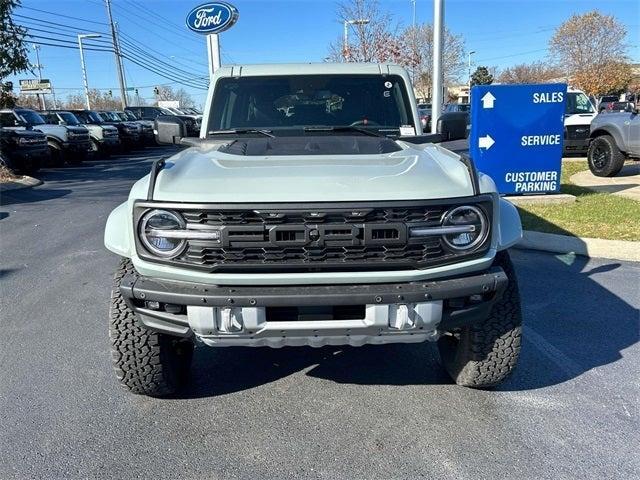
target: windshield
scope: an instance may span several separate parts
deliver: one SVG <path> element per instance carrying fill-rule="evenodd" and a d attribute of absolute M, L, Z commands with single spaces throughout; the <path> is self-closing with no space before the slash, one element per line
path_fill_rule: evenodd
<path fill-rule="evenodd" d="M 74 112 L 74 115 L 82 121 L 82 123 L 89 124 L 99 124 L 103 123 L 103 119 L 94 111 L 82 111 L 78 112 Z"/>
<path fill-rule="evenodd" d="M 40 115 L 33 111 L 29 110 L 19 110 L 15 112 L 20 118 L 24 122 L 29 125 L 39 125 L 46 124 L 44 120 Z"/>
<path fill-rule="evenodd" d="M 584 114 L 595 113 L 595 110 L 587 96 L 584 93 L 568 92 L 566 101 L 565 110 L 565 114 L 569 115 L 580 114 Z"/>
<path fill-rule="evenodd" d="M 614 102 L 619 100 L 619 97 L 617 96 L 603 96 L 600 100 L 600 102 Z"/>
<path fill-rule="evenodd" d="M 62 120 L 68 125 L 74 126 L 75 125 L 79 125 L 80 123 L 77 118 L 76 116 L 71 113 L 67 112 L 58 112 L 58 117 Z"/>
<path fill-rule="evenodd" d="M 291 76 L 272 76 L 224 78 L 217 82 L 210 117 L 209 127 L 210 131 L 236 129 L 274 129 L 301 128 L 307 126 L 357 126 L 391 132 L 397 132 L 401 126 L 414 126 L 412 113 L 403 79 L 397 76 L 363 75 L 295 75 Z"/>
<path fill-rule="evenodd" d="M 135 115 L 132 113 L 127 111 L 120 114 L 121 116 L 124 115 L 124 119 L 127 120 L 132 121 L 136 121 L 137 119 Z"/>
<path fill-rule="evenodd" d="M 119 122 L 121 120 L 120 119 L 115 113 L 111 112 L 100 112 L 99 115 L 106 121 L 115 121 Z"/>
<path fill-rule="evenodd" d="M 115 112 L 115 114 L 118 118 L 120 120 L 125 121 L 129 121 L 129 117 L 123 112 Z"/>

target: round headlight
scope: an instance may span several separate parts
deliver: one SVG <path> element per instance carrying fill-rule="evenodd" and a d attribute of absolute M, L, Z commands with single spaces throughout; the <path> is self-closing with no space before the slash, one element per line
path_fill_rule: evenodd
<path fill-rule="evenodd" d="M 443 221 L 443 226 L 470 226 L 469 231 L 449 234 L 442 237 L 444 242 L 449 248 L 457 251 L 470 250 L 482 243 L 485 239 L 488 231 L 488 226 L 486 217 L 481 209 L 473 206 L 458 206 L 448 211 L 445 215 Z"/>
<path fill-rule="evenodd" d="M 168 233 L 184 229 L 186 225 L 185 221 L 176 213 L 166 210 L 161 210 L 157 209 L 146 213 L 140 221 L 139 228 L 139 235 L 142 242 L 147 250 L 156 255 L 165 258 L 171 258 L 176 256 L 181 253 L 186 244 L 186 239 L 176 238 Z M 166 231 L 168 235 L 163 236 L 163 231 Z"/>

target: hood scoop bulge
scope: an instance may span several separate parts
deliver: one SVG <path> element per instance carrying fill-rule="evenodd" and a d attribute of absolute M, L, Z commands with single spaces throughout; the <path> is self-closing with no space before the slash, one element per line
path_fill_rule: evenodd
<path fill-rule="evenodd" d="M 393 140 L 387 138 L 379 137 L 327 136 L 302 136 L 298 137 L 251 138 L 236 140 L 220 148 L 220 152 L 234 155 L 247 156 L 279 156 L 302 155 L 361 155 L 386 154 L 402 150 Z"/>

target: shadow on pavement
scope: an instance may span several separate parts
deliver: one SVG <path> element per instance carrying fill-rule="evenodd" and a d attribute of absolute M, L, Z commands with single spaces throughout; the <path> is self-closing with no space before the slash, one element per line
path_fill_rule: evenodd
<path fill-rule="evenodd" d="M 125 155 L 115 155 L 107 159 L 93 160 L 88 160 L 77 166 L 52 169 L 42 169 L 37 176 L 45 182 L 42 186 L 2 192 L 0 206 L 6 206 L 14 204 L 34 203 L 67 196 L 73 192 L 75 198 L 90 197 L 95 194 L 104 195 L 105 181 L 109 180 L 109 187 L 114 195 L 127 194 L 132 182 L 146 175 L 149 171 L 150 160 L 166 155 L 175 153 L 179 149 L 172 147 L 157 147 L 138 151 Z"/>
<path fill-rule="evenodd" d="M 523 346 L 517 370 L 496 390 L 503 391 L 523 391 L 551 386 L 579 377 L 589 370 L 616 362 L 622 358 L 621 351 L 636 343 L 640 338 L 638 310 L 603 285 L 606 274 L 621 268 L 621 263 L 612 260 L 593 268 L 588 258 L 572 254 L 560 255 L 515 250 L 512 254 L 520 285 L 524 319 Z M 438 362 L 437 350 L 432 343 L 356 347 L 290 348 L 196 348 L 190 386 L 181 396 L 188 398 L 222 395 L 248 389 L 275 381 L 296 372 L 305 370 L 309 376 L 346 384 L 383 385 L 436 385 L 453 383 Z"/>

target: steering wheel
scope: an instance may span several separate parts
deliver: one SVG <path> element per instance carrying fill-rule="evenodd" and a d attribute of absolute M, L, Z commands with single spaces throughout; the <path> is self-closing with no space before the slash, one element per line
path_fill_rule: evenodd
<path fill-rule="evenodd" d="M 368 125 L 375 126 L 379 126 L 380 124 L 374 121 L 368 120 L 357 120 L 350 124 L 350 126 L 365 126 L 363 125 L 370 126 Z"/>

